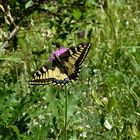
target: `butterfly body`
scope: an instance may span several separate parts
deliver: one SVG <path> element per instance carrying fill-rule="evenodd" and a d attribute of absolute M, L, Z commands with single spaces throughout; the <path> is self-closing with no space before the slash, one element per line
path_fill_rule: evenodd
<path fill-rule="evenodd" d="M 90 44 L 80 44 L 76 47 L 72 47 L 68 49 L 65 48 L 64 52 L 60 53 L 55 53 L 51 56 L 51 60 L 45 65 L 40 68 L 39 70 L 34 73 L 30 81 L 29 80 L 29 84 L 34 85 L 47 85 L 45 84 L 59 85 L 63 86 L 68 84 L 74 80 L 78 79 L 79 74 L 81 69 L 81 65 L 82 63 L 85 59 L 91 46 Z"/>

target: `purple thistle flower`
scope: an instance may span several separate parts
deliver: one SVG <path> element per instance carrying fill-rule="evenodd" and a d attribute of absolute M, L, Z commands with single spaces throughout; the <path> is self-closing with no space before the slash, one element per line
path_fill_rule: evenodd
<path fill-rule="evenodd" d="M 85 34 L 85 33 L 86 32 L 82 31 L 80 32 L 79 33 L 79 37 L 84 38 Z"/>
<path fill-rule="evenodd" d="M 61 47 L 59 50 L 54 51 L 51 55 L 49 59 L 49 61 L 51 61 L 55 60 L 55 56 L 59 57 L 59 56 L 68 50 L 68 48 Z"/>

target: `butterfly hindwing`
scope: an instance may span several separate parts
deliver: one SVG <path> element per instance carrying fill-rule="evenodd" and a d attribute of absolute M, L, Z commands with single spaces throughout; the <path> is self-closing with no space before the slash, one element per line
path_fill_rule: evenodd
<path fill-rule="evenodd" d="M 67 78 L 68 76 L 60 70 L 58 66 L 54 65 L 52 61 L 52 64 L 48 63 L 40 68 L 40 69 L 33 74 L 32 79 L 28 82 L 32 85 L 44 85 L 48 84 L 59 85 L 63 84 L 62 85 L 64 84 L 62 83 L 66 84 L 68 83 Z"/>
<path fill-rule="evenodd" d="M 78 79 L 78 75 L 79 75 L 81 69 L 81 65 L 85 59 L 89 50 L 91 46 L 90 44 L 81 44 L 76 47 L 72 47 L 70 48 L 59 56 L 55 56 L 56 58 L 52 61 L 51 62 L 49 61 L 46 65 L 42 66 L 39 70 L 34 73 L 31 80 L 28 82 L 32 85 L 42 85 L 49 84 L 56 85 L 60 85 L 62 86 L 68 84 L 74 80 Z"/>

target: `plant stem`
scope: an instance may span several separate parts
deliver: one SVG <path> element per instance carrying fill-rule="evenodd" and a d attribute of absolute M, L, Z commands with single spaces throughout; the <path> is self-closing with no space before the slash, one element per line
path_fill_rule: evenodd
<path fill-rule="evenodd" d="M 67 140 L 67 113 L 68 99 L 68 93 L 65 87 L 65 140 Z"/>

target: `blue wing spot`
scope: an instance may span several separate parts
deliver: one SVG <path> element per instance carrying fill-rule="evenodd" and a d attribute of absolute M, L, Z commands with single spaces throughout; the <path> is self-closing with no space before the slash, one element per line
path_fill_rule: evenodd
<path fill-rule="evenodd" d="M 69 78 L 65 78 L 64 81 L 65 85 L 66 84 L 70 81 Z"/>

